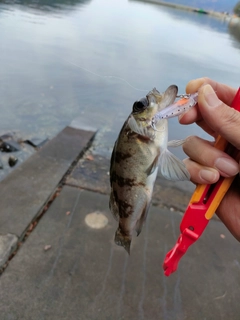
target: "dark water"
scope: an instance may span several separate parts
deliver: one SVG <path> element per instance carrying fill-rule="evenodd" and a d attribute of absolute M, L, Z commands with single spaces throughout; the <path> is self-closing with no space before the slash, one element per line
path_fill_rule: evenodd
<path fill-rule="evenodd" d="M 108 154 L 122 124 L 131 110 L 132 103 L 143 96 L 154 87 L 163 92 L 170 84 L 177 84 L 180 92 L 184 92 L 186 83 L 192 78 L 207 76 L 226 83 L 235 87 L 239 86 L 240 57 L 238 32 L 229 30 L 228 23 L 214 18 L 137 1 L 115 0 L 92 0 L 80 1 L 52 0 L 32 1 L 0 1 L 0 14 L 0 133 L 16 129 L 23 134 L 45 135 L 51 138 L 64 127 L 73 121 L 80 126 L 87 125 L 98 128 L 102 133 L 100 145 Z M 176 119 L 171 119 L 170 124 L 170 138 L 177 138 L 192 134 L 205 135 L 194 125 L 181 127 Z"/>

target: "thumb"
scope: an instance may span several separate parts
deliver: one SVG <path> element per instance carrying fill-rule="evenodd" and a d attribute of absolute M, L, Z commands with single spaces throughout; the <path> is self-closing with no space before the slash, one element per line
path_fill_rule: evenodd
<path fill-rule="evenodd" d="M 200 112 L 201 112 L 202 116 L 205 121 L 216 133 L 220 135 L 237 148 L 240 149 L 240 112 L 230 107 L 222 102 L 217 96 L 213 89 L 210 85 L 204 85 L 199 91 L 198 103 Z"/>

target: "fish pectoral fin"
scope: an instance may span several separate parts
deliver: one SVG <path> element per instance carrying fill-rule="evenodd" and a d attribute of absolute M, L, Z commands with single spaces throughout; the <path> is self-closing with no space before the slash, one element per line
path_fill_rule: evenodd
<path fill-rule="evenodd" d="M 159 160 L 159 166 L 160 172 L 164 178 L 168 179 L 173 181 L 188 180 L 190 179 L 190 175 L 183 162 L 174 155 L 168 150 L 166 149 L 165 151 L 161 153 Z"/>
<path fill-rule="evenodd" d="M 148 176 L 152 174 L 158 167 L 158 165 L 159 155 L 157 155 L 151 164 L 147 169 L 146 172 Z"/>
<path fill-rule="evenodd" d="M 186 140 L 187 139 L 182 139 L 178 140 L 172 140 L 168 142 L 168 147 L 178 147 L 184 144 Z"/>
<path fill-rule="evenodd" d="M 151 132 L 145 127 L 139 126 L 134 117 L 131 115 L 128 120 L 128 124 L 131 130 L 136 133 L 142 136 L 152 140 L 154 139 L 155 135 Z"/>

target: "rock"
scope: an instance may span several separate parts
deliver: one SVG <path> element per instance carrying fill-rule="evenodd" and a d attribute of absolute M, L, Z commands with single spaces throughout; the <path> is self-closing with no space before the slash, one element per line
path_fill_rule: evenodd
<path fill-rule="evenodd" d="M 3 152 L 14 152 L 19 151 L 21 150 L 21 146 L 18 144 L 20 143 L 18 143 L 13 140 L 7 140 L 9 141 L 4 141 L 0 142 L 0 150 Z"/>
<path fill-rule="evenodd" d="M 0 137 L 0 140 L 3 141 L 10 139 L 14 139 L 13 138 L 14 133 L 4 133 L 6 134 L 2 134 Z"/>
<path fill-rule="evenodd" d="M 14 156 L 10 156 L 8 160 L 8 163 L 10 167 L 11 167 L 15 166 L 18 161 L 18 158 Z"/>

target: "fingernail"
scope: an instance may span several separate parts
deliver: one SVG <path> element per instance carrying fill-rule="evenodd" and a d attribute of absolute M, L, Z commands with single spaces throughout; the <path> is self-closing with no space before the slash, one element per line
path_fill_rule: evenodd
<path fill-rule="evenodd" d="M 226 175 L 227 176 L 232 176 L 236 175 L 239 171 L 239 167 L 237 163 L 233 160 L 225 158 L 218 158 L 215 162 L 215 166 L 221 173 Z"/>
<path fill-rule="evenodd" d="M 205 85 L 203 88 L 203 92 L 205 99 L 207 103 L 210 107 L 216 107 L 220 105 L 221 103 L 221 102 L 218 98 L 216 94 L 210 85 Z"/>
<path fill-rule="evenodd" d="M 205 169 L 201 169 L 203 170 L 200 170 L 199 174 L 200 178 L 204 180 L 209 183 L 211 183 L 216 182 L 216 181 L 218 177 L 218 173 L 213 171 L 214 170 Z"/>

